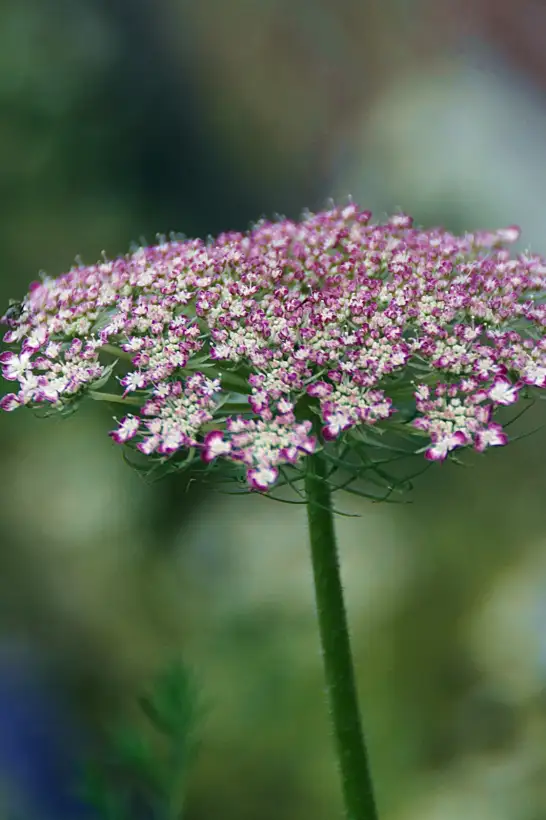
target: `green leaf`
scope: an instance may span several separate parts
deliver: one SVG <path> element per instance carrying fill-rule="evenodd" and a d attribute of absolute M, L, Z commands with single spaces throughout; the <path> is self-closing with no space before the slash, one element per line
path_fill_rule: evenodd
<path fill-rule="evenodd" d="M 156 729 L 172 738 L 192 734 L 198 710 L 196 688 L 193 680 L 183 665 L 179 663 L 174 663 L 158 678 L 150 693 L 139 698 L 139 705 L 144 713 Z"/>
<path fill-rule="evenodd" d="M 130 725 L 122 725 L 111 732 L 110 742 L 113 760 L 123 768 L 139 777 L 147 778 L 150 773 L 155 769 L 155 762 L 154 753 L 149 743 L 139 730 Z"/>
<path fill-rule="evenodd" d="M 90 388 L 95 391 L 99 390 L 106 385 L 110 378 L 118 362 L 116 359 L 115 361 L 108 365 L 104 367 L 103 373 L 101 377 L 95 381 L 91 383 Z"/>

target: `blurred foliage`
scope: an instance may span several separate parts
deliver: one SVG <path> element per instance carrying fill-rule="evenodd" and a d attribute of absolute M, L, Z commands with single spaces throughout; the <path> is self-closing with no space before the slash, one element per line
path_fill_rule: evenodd
<path fill-rule="evenodd" d="M 199 709 L 195 683 L 184 666 L 178 662 L 169 664 L 154 680 L 149 691 L 138 699 L 139 712 L 126 715 L 125 720 L 107 727 L 105 745 L 97 760 L 88 764 L 83 781 L 82 794 L 104 820 L 131 820 L 136 816 L 177 820 L 182 817 L 189 770 L 195 756 L 196 746 L 195 732 Z"/>

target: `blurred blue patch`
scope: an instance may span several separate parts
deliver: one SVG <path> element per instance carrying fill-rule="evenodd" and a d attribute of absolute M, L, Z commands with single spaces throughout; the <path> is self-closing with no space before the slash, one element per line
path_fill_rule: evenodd
<path fill-rule="evenodd" d="M 88 820 L 92 813 L 78 796 L 82 745 L 72 727 L 68 711 L 54 696 L 38 663 L 25 653 L 0 650 L 0 789 L 3 798 L 2 815 L 10 820 Z"/>

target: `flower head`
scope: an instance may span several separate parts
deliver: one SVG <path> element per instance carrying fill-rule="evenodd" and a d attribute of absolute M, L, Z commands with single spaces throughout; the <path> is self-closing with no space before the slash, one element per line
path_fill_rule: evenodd
<path fill-rule="evenodd" d="M 512 257 L 504 245 L 520 237 L 517 227 L 457 236 L 441 229 L 419 230 L 408 215 L 396 214 L 384 224 L 373 224 L 370 213 L 351 204 L 294 220 L 262 221 L 246 233 L 226 233 L 209 242 L 172 239 L 96 265 L 76 267 L 60 277 L 33 283 L 26 299 L 5 314 L 7 351 L 0 355 L 4 377 L 20 386 L 0 401 L 3 410 L 45 405 L 61 410 L 89 395 L 100 399 L 103 384 L 116 378 L 119 386 L 112 399 L 133 406 L 110 435 L 115 442 L 134 447 L 147 456 L 167 460 L 194 450 L 208 466 L 226 461 L 245 471 L 249 486 L 262 492 L 274 485 L 285 466 L 297 468 L 310 452 L 341 452 L 346 445 L 395 428 L 421 444 L 424 435 L 430 443 L 422 449 L 429 460 L 444 460 L 453 450 L 472 445 L 477 451 L 508 442 L 494 412 L 546 386 L 546 306 L 541 299 L 546 283 L 546 261 L 530 254 Z"/>

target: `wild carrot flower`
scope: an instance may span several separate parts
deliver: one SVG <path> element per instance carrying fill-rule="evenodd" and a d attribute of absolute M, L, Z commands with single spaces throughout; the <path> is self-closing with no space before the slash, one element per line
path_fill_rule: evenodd
<path fill-rule="evenodd" d="M 21 304 L 12 304 L 3 318 L 9 329 L 3 340 L 11 349 L 0 355 L 4 378 L 18 384 L 0 403 L 8 412 L 22 406 L 68 413 L 86 396 L 128 406 L 110 437 L 168 470 L 201 464 L 206 471 L 227 464 L 251 489 L 268 494 L 274 485 L 303 482 L 320 634 L 346 814 L 354 820 L 378 820 L 373 785 L 361 726 L 333 522 L 332 490 L 345 489 L 364 495 L 353 483 L 370 474 L 390 493 L 394 482 L 381 465 L 421 452 L 425 464 L 446 459 L 465 446 L 481 452 L 509 441 L 499 411 L 522 400 L 535 398 L 546 385 L 546 261 L 532 254 L 511 255 L 505 245 L 520 237 L 517 227 L 455 236 L 442 229 L 419 230 L 406 214 L 396 214 L 384 224 L 373 224 L 370 213 L 350 204 L 292 221 L 260 222 L 247 233 L 226 233 L 211 241 L 171 239 L 111 261 L 75 268 L 58 278 L 34 283 Z"/>
<path fill-rule="evenodd" d="M 117 259 L 75 268 L 62 276 L 34 282 L 20 306 L 10 308 L 3 320 L 10 327 L 3 340 L 11 349 L 0 356 L 4 378 L 17 383 L 17 390 L 4 396 L 0 404 L 7 411 L 23 406 L 68 411 L 86 396 L 129 404 L 131 412 L 118 420 L 111 439 L 166 462 L 198 457 L 205 463 L 229 462 L 243 469 L 250 487 L 265 492 L 278 480 L 280 469 L 300 464 L 310 453 L 322 451 L 342 458 L 351 444 L 375 444 L 386 430 L 397 430 L 430 460 L 443 460 L 457 448 L 472 447 L 479 452 L 508 442 L 496 411 L 546 386 L 546 306 L 541 300 L 546 284 L 546 261 L 532 254 L 511 255 L 504 245 L 519 238 L 517 227 L 455 236 L 443 229 L 417 230 L 407 215 L 397 213 L 384 224 L 373 224 L 370 213 L 351 204 L 294 220 L 262 221 L 247 233 L 224 233 L 213 241 L 166 239 Z M 108 381 L 120 385 L 114 393 L 101 392 Z"/>

